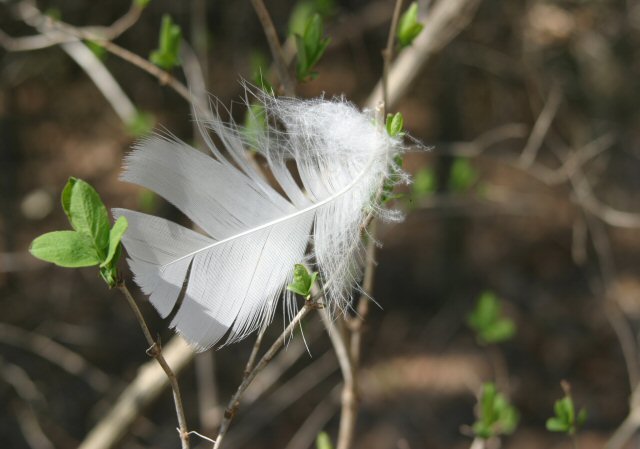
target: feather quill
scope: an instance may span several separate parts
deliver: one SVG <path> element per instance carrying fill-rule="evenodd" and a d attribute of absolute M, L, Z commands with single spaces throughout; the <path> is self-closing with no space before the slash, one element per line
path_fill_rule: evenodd
<path fill-rule="evenodd" d="M 162 317 L 167 317 L 175 307 L 184 285 L 184 297 L 171 323 L 197 350 L 209 349 L 226 337 L 225 344 L 240 340 L 270 321 L 283 290 L 288 310 L 295 310 L 295 298 L 284 287 L 291 282 L 294 264 L 304 261 L 314 261 L 324 282 L 327 305 L 331 310 L 346 310 L 360 275 L 361 225 L 369 213 L 380 210 L 374 202 L 381 186 L 393 171 L 393 156 L 403 150 L 400 140 L 389 136 L 375 121 L 371 113 L 361 112 L 344 100 L 302 100 L 274 97 L 259 92 L 267 125 L 263 131 L 247 137 L 247 131 L 231 123 L 224 123 L 213 113 L 206 119 L 195 119 L 211 154 L 206 155 L 173 137 L 155 135 L 139 142 L 126 158 L 122 179 L 155 191 L 177 207 L 204 232 L 197 232 L 158 217 L 123 209 L 113 210 L 116 216 L 125 215 L 130 223 L 123 240 L 135 279 Z M 248 143 L 263 156 L 280 189 L 276 190 L 259 170 L 245 158 Z M 209 134 L 214 133 L 222 145 L 218 148 Z M 301 183 L 288 167 L 294 163 Z M 311 242 L 311 254 L 306 254 Z"/>

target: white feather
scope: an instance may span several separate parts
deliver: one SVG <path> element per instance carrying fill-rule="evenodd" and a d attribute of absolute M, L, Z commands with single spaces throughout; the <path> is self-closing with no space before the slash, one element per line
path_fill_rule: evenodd
<path fill-rule="evenodd" d="M 245 157 L 246 133 L 233 124 L 225 124 L 217 118 L 197 122 L 212 155 L 208 156 L 173 138 L 153 136 L 138 143 L 126 159 L 123 179 L 154 191 L 176 206 L 207 234 L 201 234 L 158 217 L 121 209 L 113 212 L 128 217 L 129 228 L 123 240 L 136 281 L 164 318 L 173 310 L 186 281 L 184 298 L 171 324 L 199 351 L 217 344 L 226 335 L 226 344 L 241 339 L 271 320 L 279 297 L 292 278 L 294 265 L 305 260 L 314 261 L 324 281 L 326 298 L 331 309 L 346 309 L 359 277 L 360 228 L 365 217 L 378 207 L 371 203 L 390 172 L 393 156 L 403 149 L 400 141 L 389 136 L 374 120 L 371 114 L 359 112 L 354 106 L 343 101 L 281 99 L 258 94 L 263 104 L 268 125 L 263 133 L 251 136 L 251 143 L 264 158 L 285 196 L 279 193 Z M 287 167 L 289 160 L 295 163 L 302 187 Z M 224 154 L 214 144 L 208 132 L 214 132 L 224 147 Z M 291 292 L 286 292 L 287 307 L 294 308 L 295 302 Z M 305 254 L 311 240 L 313 249 L 311 254 Z"/>

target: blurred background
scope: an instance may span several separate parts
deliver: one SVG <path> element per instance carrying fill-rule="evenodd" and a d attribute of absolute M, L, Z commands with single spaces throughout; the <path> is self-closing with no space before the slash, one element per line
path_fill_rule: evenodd
<path fill-rule="evenodd" d="M 404 222 L 380 224 L 373 307 L 366 321 L 360 377 L 361 405 L 354 448 L 466 448 L 471 444 L 470 427 L 476 420 L 475 403 L 482 382 L 493 380 L 519 411 L 519 427 L 500 443 L 509 448 L 569 448 L 570 438 L 544 429 L 565 379 L 571 384 L 574 403 L 590 415 L 577 437 L 580 449 L 602 447 L 628 414 L 639 371 L 638 341 L 640 298 L 640 2 L 620 0 L 480 0 L 449 4 L 468 4 L 443 28 L 441 48 L 433 49 L 392 109 L 403 113 L 406 131 L 432 150 L 407 153 L 403 168 L 414 176 L 414 184 L 398 189 L 402 196 L 387 205 L 405 212 Z M 30 242 L 41 233 L 69 227 L 58 197 L 69 175 L 85 179 L 97 189 L 108 207 L 125 207 L 189 223 L 160 197 L 118 180 L 122 159 L 136 139 L 158 126 L 189 142 L 196 141 L 188 104 L 180 96 L 137 67 L 96 47 L 92 53 L 120 86 L 125 100 L 103 94 L 70 49 L 56 45 L 31 51 L 15 47 L 10 38 L 38 34 L 17 12 L 19 1 L 0 2 L 0 224 L 0 448 L 77 448 L 148 359 L 140 329 L 122 296 L 106 287 L 94 268 L 64 269 L 37 261 L 28 252 Z M 297 334 L 264 378 L 248 393 L 228 436 L 227 447 L 308 449 L 321 429 L 336 437 L 340 406 L 340 371 L 320 322 L 314 315 L 304 325 L 309 351 Z M 162 15 L 169 13 L 203 65 L 207 90 L 227 106 L 236 122 L 245 123 L 242 78 L 256 83 L 256 73 L 269 73 L 271 57 L 262 27 L 249 1 L 152 0 L 115 43 L 145 58 L 157 47 Z M 380 79 L 394 1 L 386 0 L 267 1 L 266 5 L 283 42 L 315 11 L 321 14 L 330 45 L 316 67 L 317 77 L 296 87 L 299 97 L 342 96 L 362 106 Z M 179 375 L 190 427 L 213 438 L 226 403 L 238 384 L 253 343 L 252 339 L 198 356 Z M 137 417 L 116 448 L 177 448 L 175 412 L 168 389 Z M 109 25 L 127 13 L 129 1 L 38 1 L 38 9 L 75 26 Z M 469 316 L 478 316 L 480 297 L 511 329 L 495 338 L 485 338 Z M 172 334 L 137 288 L 133 290 L 152 329 L 168 342 Z M 420 1 L 418 19 L 429 27 L 429 14 L 448 0 Z M 268 341 L 278 337 L 283 323 L 277 319 L 267 333 Z M 193 436 L 193 447 L 210 447 L 209 443 Z M 184 80 L 180 67 L 172 73 Z"/>

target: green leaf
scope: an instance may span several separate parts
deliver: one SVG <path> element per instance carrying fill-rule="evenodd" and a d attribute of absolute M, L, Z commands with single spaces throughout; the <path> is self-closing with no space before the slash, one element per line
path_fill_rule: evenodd
<path fill-rule="evenodd" d="M 290 16 L 288 24 L 289 35 L 303 34 L 308 20 L 316 13 L 324 17 L 331 15 L 335 8 L 334 0 L 307 0 L 303 1 L 298 1 L 295 5 Z"/>
<path fill-rule="evenodd" d="M 574 435 L 584 423 L 587 417 L 587 411 L 583 409 L 576 415 L 575 406 L 571 397 L 569 387 L 562 385 L 565 390 L 565 396 L 558 400 L 554 404 L 554 410 L 555 416 L 547 420 L 546 426 L 549 431 L 566 433 L 569 435 Z"/>
<path fill-rule="evenodd" d="M 333 445 L 329 436 L 326 432 L 322 431 L 317 435 L 316 440 L 316 449 L 333 449 Z"/>
<path fill-rule="evenodd" d="M 153 191 L 146 189 L 139 189 L 137 196 L 137 200 L 138 208 L 142 211 L 150 214 L 156 211 L 158 206 L 158 196 Z"/>
<path fill-rule="evenodd" d="M 297 51 L 297 56 L 296 73 L 299 81 L 305 81 L 310 78 L 314 78 L 317 74 L 312 70 L 324 53 L 331 39 L 323 38 L 323 27 L 322 20 L 319 14 L 315 14 L 307 21 L 303 35 L 297 34 L 295 36 Z"/>
<path fill-rule="evenodd" d="M 493 383 L 486 383 L 483 386 L 481 395 L 479 399 L 479 403 L 477 420 L 472 427 L 475 435 L 480 438 L 486 439 L 504 434 L 509 434 L 513 432 L 517 426 L 519 419 L 519 415 L 516 409 L 509 402 L 505 396 L 499 393 Z"/>
<path fill-rule="evenodd" d="M 400 44 L 401 48 L 411 45 L 415 38 L 420 34 L 424 27 L 418 20 L 418 6 L 417 2 L 413 2 L 401 17 L 398 24 L 397 34 L 396 36 Z"/>
<path fill-rule="evenodd" d="M 392 137 L 400 137 L 402 132 L 404 123 L 402 114 L 398 111 L 395 115 L 389 114 L 387 115 L 386 124 L 386 129 L 388 134 Z"/>
<path fill-rule="evenodd" d="M 106 259 L 102 262 L 100 266 L 105 267 L 117 263 L 117 258 L 115 258 L 118 248 L 119 248 L 121 239 L 128 227 L 128 223 L 126 217 L 120 216 L 113 226 L 110 231 L 109 238 L 109 242 L 108 251 Z"/>
<path fill-rule="evenodd" d="M 101 259 L 96 250 L 90 237 L 86 234 L 74 231 L 55 231 L 47 233 L 36 238 L 31 244 L 30 251 L 32 255 L 42 260 L 53 263 L 59 266 L 72 268 L 98 265 Z"/>
<path fill-rule="evenodd" d="M 138 7 L 141 8 L 145 8 L 149 4 L 151 0 L 134 0 L 134 4 Z"/>
<path fill-rule="evenodd" d="M 412 188 L 412 195 L 414 199 L 418 199 L 426 197 L 426 196 L 435 192 L 437 184 L 436 183 L 436 179 L 434 171 L 430 168 L 421 168 L 415 175 L 413 179 Z"/>
<path fill-rule="evenodd" d="M 508 340 L 513 337 L 516 331 L 515 323 L 511 320 L 502 316 L 500 303 L 497 297 L 491 292 L 487 292 L 482 293 L 476 304 L 474 310 L 468 315 L 467 320 L 468 325 L 476 332 L 476 337 L 481 344 L 499 343 Z"/>
<path fill-rule="evenodd" d="M 577 417 L 576 424 L 578 428 L 582 427 L 585 423 L 588 417 L 588 413 L 586 409 L 582 408 L 579 412 Z"/>
<path fill-rule="evenodd" d="M 294 269 L 293 282 L 288 285 L 287 289 L 308 299 L 311 297 L 311 290 L 317 278 L 318 274 L 317 272 L 310 273 L 304 265 L 300 264 L 295 264 Z"/>
<path fill-rule="evenodd" d="M 85 43 L 85 44 L 99 60 L 104 61 L 106 58 L 108 54 L 107 50 L 99 43 L 94 41 L 88 40 L 87 40 L 83 42 Z"/>
<path fill-rule="evenodd" d="M 178 25 L 174 24 L 170 15 L 164 14 L 162 21 L 159 40 L 159 47 L 150 54 L 150 61 L 156 65 L 166 70 L 170 70 L 180 65 L 179 51 L 182 35 L 181 29 Z"/>
<path fill-rule="evenodd" d="M 110 288 L 116 287 L 118 280 L 118 273 L 116 265 L 108 265 L 110 266 L 100 267 L 100 275 Z M 118 246 L 116 261 L 118 259 L 121 251 L 121 246 Z"/>
<path fill-rule="evenodd" d="M 516 331 L 516 327 L 513 321 L 506 319 L 502 319 L 496 321 L 481 332 L 481 339 L 488 343 L 498 343 L 506 341 L 512 338 Z"/>
<path fill-rule="evenodd" d="M 151 132 L 155 124 L 155 117 L 150 113 L 138 110 L 137 109 L 134 116 L 131 121 L 126 124 L 126 128 L 129 135 L 137 138 L 145 136 Z"/>
<path fill-rule="evenodd" d="M 465 192 L 475 183 L 478 178 L 478 174 L 467 158 L 456 158 L 452 165 L 450 173 L 449 186 L 452 191 L 457 192 Z"/>
<path fill-rule="evenodd" d="M 562 420 L 554 417 L 555 418 L 549 418 L 546 422 L 546 429 L 552 432 L 568 432 L 570 427 L 569 424 Z"/>
<path fill-rule="evenodd" d="M 106 257 L 108 248 L 110 225 L 107 211 L 98 194 L 92 186 L 83 180 L 75 178 L 70 178 L 62 192 L 61 199 L 62 204 L 72 226 L 78 232 L 89 236 L 98 255 L 102 258 Z"/>
<path fill-rule="evenodd" d="M 77 180 L 75 177 L 70 177 L 67 182 L 61 194 L 61 201 L 62 207 L 70 222 L 71 222 L 71 215 L 70 208 L 71 198 L 73 187 Z"/>

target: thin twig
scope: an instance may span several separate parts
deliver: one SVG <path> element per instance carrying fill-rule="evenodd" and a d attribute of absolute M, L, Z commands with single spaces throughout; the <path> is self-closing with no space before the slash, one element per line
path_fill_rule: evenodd
<path fill-rule="evenodd" d="M 408 90 L 423 68 L 433 55 L 458 34 L 470 21 L 481 0 L 447 0 L 437 2 L 431 10 L 424 23 L 425 28 L 413 42 L 411 47 L 404 49 L 394 62 L 388 73 L 387 87 L 388 91 L 387 109 L 392 109 L 397 102 Z M 373 108 L 383 99 L 382 90 L 382 81 L 381 79 L 365 103 L 366 107 Z"/>
<path fill-rule="evenodd" d="M 61 44 L 62 49 L 80 66 L 91 79 L 95 85 L 100 91 L 124 124 L 129 124 L 135 119 L 136 113 L 136 108 L 120 86 L 96 55 L 84 44 L 77 40 L 76 41 L 66 42 Z"/>
<path fill-rule="evenodd" d="M 149 346 L 147 353 L 157 361 L 165 373 L 171 384 L 178 422 L 180 438 L 183 449 L 189 449 L 189 432 L 187 427 L 186 420 L 179 387 L 176 376 L 162 354 L 162 349 L 160 345 L 152 336 L 144 318 L 134 299 L 125 283 L 121 282 L 117 288 L 123 293 L 136 317 Z"/>
<path fill-rule="evenodd" d="M 53 32 L 57 34 L 62 33 L 71 38 L 66 40 L 75 40 L 79 39 L 92 41 L 100 45 L 106 50 L 145 71 L 158 79 L 161 84 L 170 87 L 190 104 L 195 104 L 204 111 L 208 110 L 203 103 L 193 98 L 190 94 L 188 88 L 169 73 L 136 54 L 113 43 L 108 36 L 92 32 L 90 28 L 79 28 L 51 18 L 45 15 L 33 5 L 23 2 L 18 9 L 21 19 L 38 30 L 46 36 Z M 3 33 L 1 43 L 5 44 L 10 37 Z"/>
<path fill-rule="evenodd" d="M 387 106 L 389 101 L 388 88 L 388 75 L 394 55 L 394 51 L 396 39 L 396 31 L 403 4 L 403 0 L 396 0 L 386 47 L 382 52 L 383 60 L 384 61 L 383 68 L 382 78 L 383 100 L 384 104 L 383 115 L 385 117 L 388 110 Z"/>
<path fill-rule="evenodd" d="M 0 323 L 0 343 L 15 346 L 34 353 L 36 355 L 58 366 L 67 372 L 84 380 L 89 385 L 97 391 L 101 392 L 105 392 L 111 384 L 109 377 L 106 373 L 93 366 L 85 359 L 78 354 L 51 339 L 39 334 L 33 332 L 29 332 L 6 323 Z"/>
<path fill-rule="evenodd" d="M 38 35 L 15 38 L 8 35 L 0 29 L 0 44 L 10 51 L 31 51 L 50 47 L 68 42 L 72 42 L 77 39 L 64 32 L 52 32 Z M 77 27 L 78 30 L 100 36 L 104 39 L 109 40 L 113 40 L 118 37 L 135 24 L 139 19 L 144 8 L 137 5 L 135 1 L 132 1 L 129 10 L 108 27 L 97 26 Z M 27 23 L 35 26 L 34 17 L 39 17 L 33 14 L 33 4 L 21 3 L 16 9 L 18 16 Z"/>
<path fill-rule="evenodd" d="M 169 380 L 160 365 L 154 360 L 149 360 L 140 367 L 134 380 L 124 389 L 110 409 L 93 428 L 78 447 L 78 449 L 110 449 L 116 447 L 118 442 L 126 435 L 128 429 L 132 424 L 151 403 L 156 400 L 169 384 Z M 187 342 L 177 334 L 162 348 L 162 354 L 175 373 L 181 372 L 193 358 L 195 354 Z"/>
<path fill-rule="evenodd" d="M 534 126 L 530 136 L 521 154 L 520 161 L 524 169 L 530 167 L 533 163 L 557 112 L 562 96 L 560 88 L 556 85 L 553 85 L 547 101 Z"/>
<path fill-rule="evenodd" d="M 245 367 L 244 374 L 246 376 L 251 372 L 254 367 L 256 359 L 263 341 L 267 328 L 267 323 L 265 323 L 259 331 L 258 335 L 254 344 L 251 351 L 250 356 Z"/>
<path fill-rule="evenodd" d="M 304 422 L 298 428 L 296 432 L 284 449 L 305 449 L 311 447 L 318 433 L 332 417 L 336 412 L 338 405 L 340 393 L 340 385 L 337 385 L 314 409 L 308 416 Z"/>
<path fill-rule="evenodd" d="M 280 79 L 285 95 L 295 97 L 295 85 L 292 80 L 285 60 L 280 42 L 275 28 L 269 13 L 262 0 L 250 0 L 262 25 Z"/>
<path fill-rule="evenodd" d="M 283 346 L 287 336 L 293 331 L 300 321 L 306 317 L 312 310 L 318 308 L 318 304 L 308 302 L 291 321 L 280 336 L 278 337 L 256 365 L 249 373 L 244 376 L 243 380 L 227 405 L 215 444 L 212 448 L 217 449 L 221 446 L 230 424 L 238 410 L 243 393 L 259 373 L 264 369 Z"/>
<path fill-rule="evenodd" d="M 349 350 L 349 359 L 351 363 L 352 379 L 345 378 L 342 395 L 342 408 L 336 449 L 349 449 L 352 445 L 358 412 L 358 392 L 357 375 L 360 362 L 361 344 L 363 325 L 368 313 L 371 293 L 373 289 L 375 274 L 375 262 L 376 244 L 375 235 L 377 224 L 375 218 L 370 224 L 367 236 L 366 263 L 362 288 L 363 293 L 358 300 L 357 307 L 357 315 L 347 324 L 351 334 Z"/>

